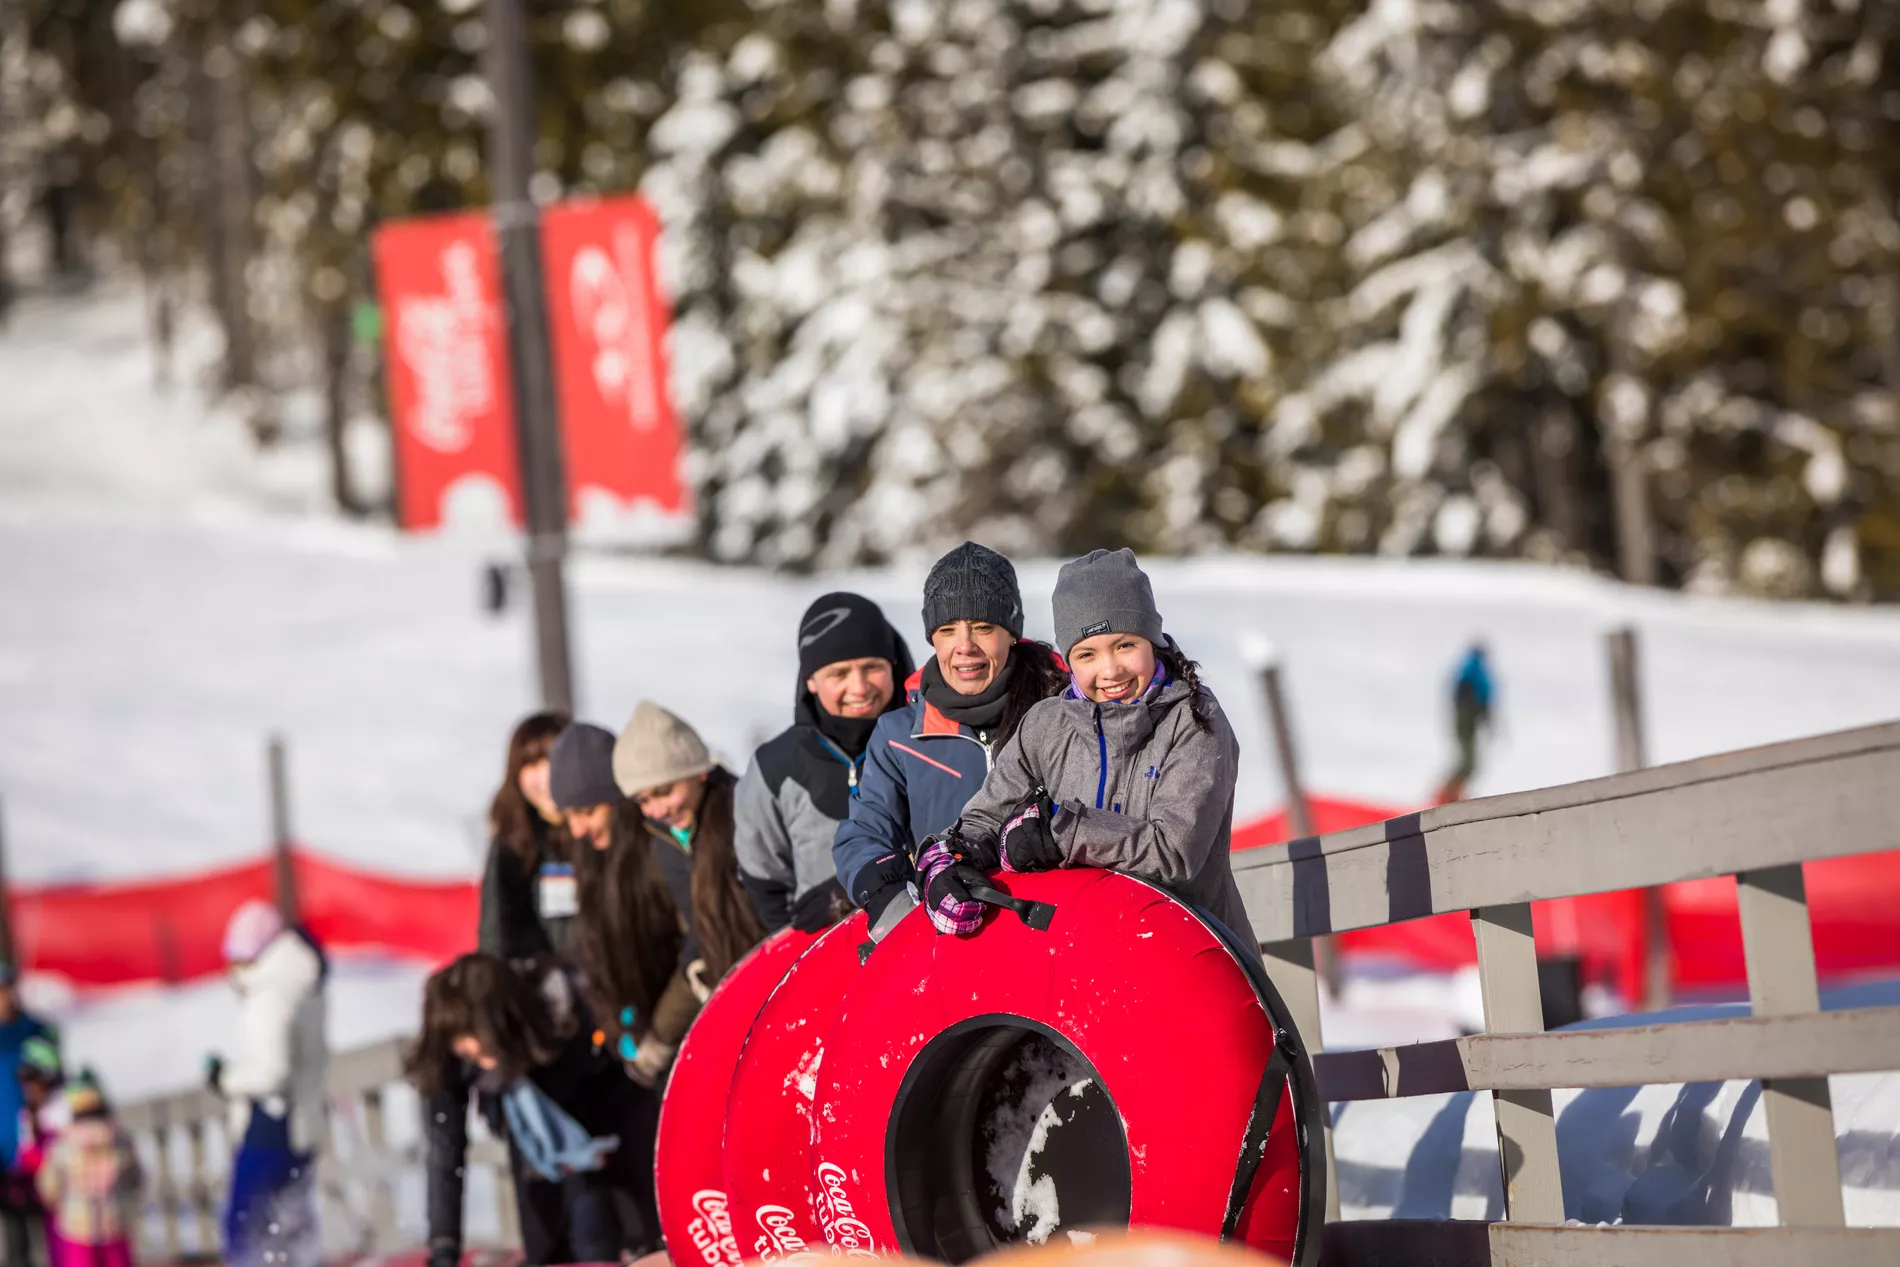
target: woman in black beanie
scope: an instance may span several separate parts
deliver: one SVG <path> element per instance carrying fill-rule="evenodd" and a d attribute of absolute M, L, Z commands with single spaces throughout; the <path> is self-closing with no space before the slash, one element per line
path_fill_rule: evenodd
<path fill-rule="evenodd" d="M 1061 660 L 1048 645 L 1023 639 L 1023 606 L 1014 568 L 1003 555 L 967 541 L 938 560 L 926 579 L 922 615 L 934 655 L 906 683 L 906 701 L 879 719 L 866 750 L 858 794 L 836 836 L 832 855 L 842 887 L 870 916 L 872 937 L 879 940 L 916 903 L 910 892 L 913 853 L 924 838 L 951 825 L 983 783 L 993 752 L 1009 739 L 1033 704 L 1063 689 L 1067 679 Z"/>

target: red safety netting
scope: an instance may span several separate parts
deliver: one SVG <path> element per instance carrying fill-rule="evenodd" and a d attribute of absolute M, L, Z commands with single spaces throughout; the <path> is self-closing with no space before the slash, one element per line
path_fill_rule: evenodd
<path fill-rule="evenodd" d="M 273 865 L 261 861 L 166 881 L 15 889 L 9 898 L 17 945 L 26 971 L 58 975 L 81 989 L 152 981 L 178 983 L 222 972 L 221 941 L 226 921 L 243 901 L 272 896 Z M 292 858 L 303 918 L 313 934 L 331 950 L 389 954 L 438 964 L 474 947 L 479 895 L 473 881 L 419 882 L 350 867 L 298 849 Z M 1900 968 L 1900 852 L 1810 862 L 1805 869 L 1817 963 L 1822 978 L 1836 980 Z M 1609 984 L 1630 1000 L 1640 997 L 1646 949 L 1641 893 L 1625 891 L 1535 903 L 1534 927 L 1540 952 L 1581 956 L 1586 980 Z M 1717 878 L 1666 885 L 1665 902 L 1676 985 L 1693 990 L 1736 989 L 1746 981 L 1733 879 Z M 1451 914 L 1340 934 L 1337 945 L 1345 956 L 1385 956 L 1422 969 L 1449 971 L 1476 962 L 1468 917 Z M 1383 820 L 1399 809 L 1315 796 L 1310 807 L 1316 830 L 1323 833 Z M 1253 849 L 1288 838 L 1286 817 L 1277 812 L 1235 827 L 1234 848 Z"/>
<path fill-rule="evenodd" d="M 17 888 L 8 896 L 17 946 L 26 971 L 58 975 L 77 987 L 98 987 L 148 981 L 179 983 L 222 973 L 222 936 L 231 914 L 246 901 L 274 895 L 274 868 L 267 860 L 169 880 L 123 884 Z M 473 881 L 417 882 L 346 867 L 301 849 L 292 856 L 302 919 L 315 937 L 330 949 L 386 953 L 438 963 L 474 947 L 479 894 Z"/>

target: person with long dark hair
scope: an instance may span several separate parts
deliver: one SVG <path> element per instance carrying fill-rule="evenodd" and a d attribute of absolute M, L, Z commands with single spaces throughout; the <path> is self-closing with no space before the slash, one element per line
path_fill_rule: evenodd
<path fill-rule="evenodd" d="M 906 704 L 883 715 L 871 734 L 857 797 L 833 844 L 833 858 L 840 883 L 869 917 L 873 940 L 881 939 L 915 904 L 913 855 L 927 837 L 952 825 L 981 785 L 995 753 L 1009 740 L 1034 705 L 1062 689 L 1067 680 L 1062 661 L 1048 645 L 1023 638 L 1024 611 L 1014 567 L 1001 554 L 967 541 L 938 560 L 925 582 L 922 615 L 934 655 L 906 683 Z"/>
<path fill-rule="evenodd" d="M 492 799 L 489 812 L 490 844 L 481 888 L 477 946 L 482 952 L 506 959 L 521 959 L 547 953 L 572 956 L 578 895 L 569 840 L 550 789 L 549 751 L 570 720 L 560 712 L 537 712 L 520 721 L 510 736 L 503 779 Z"/>
<path fill-rule="evenodd" d="M 663 875 L 648 825 L 636 803 L 624 797 L 614 779 L 615 737 L 609 730 L 587 723 L 574 723 L 562 733 L 551 752 L 551 794 L 564 815 L 575 849 L 579 895 L 574 954 L 599 1026 L 632 1077 L 647 1088 L 657 1084 L 699 1006 L 685 971 L 685 917 Z"/>
<path fill-rule="evenodd" d="M 1251 946 L 1250 924 L 1230 866 L 1231 831 L 1239 752 L 1237 739 L 1217 700 L 1163 626 L 1150 583 L 1129 550 L 1098 550 L 1062 566 L 1053 595 L 1056 632 L 1073 676 L 1066 692 L 1037 704 L 997 755 L 991 771 L 952 829 L 927 841 L 917 859 L 920 890 L 934 925 L 943 933 L 966 935 L 979 929 L 986 910 L 969 892 L 996 869 L 1028 873 L 1060 867 L 1097 867 L 1142 877 L 1199 906 L 1234 933 L 1238 944 Z"/>
<path fill-rule="evenodd" d="M 432 1099 L 472 1072 L 477 1085 L 493 1098 L 520 1175 L 520 1187 L 551 1196 L 561 1215 L 558 1227 L 523 1221 L 526 1263 L 611 1262 L 644 1254 L 658 1244 L 657 1220 L 652 1212 L 650 1155 L 620 1133 L 637 1116 L 629 1101 L 639 1091 L 622 1075 L 617 1062 L 593 1043 L 591 1021 L 569 970 L 548 957 L 511 964 L 480 952 L 463 956 L 431 977 L 425 989 L 421 1034 L 409 1060 L 409 1073 L 424 1098 Z"/>
<path fill-rule="evenodd" d="M 644 817 L 651 857 L 684 920 L 684 942 L 678 960 L 698 1003 L 703 1003 L 720 980 L 765 935 L 740 879 L 735 842 L 734 812 L 736 777 L 715 761 L 698 733 L 680 718 L 651 701 L 642 700 L 615 743 L 612 758 L 613 780 Z M 678 1042 L 656 1032 L 635 1068 L 656 1075 L 669 1064 Z"/>

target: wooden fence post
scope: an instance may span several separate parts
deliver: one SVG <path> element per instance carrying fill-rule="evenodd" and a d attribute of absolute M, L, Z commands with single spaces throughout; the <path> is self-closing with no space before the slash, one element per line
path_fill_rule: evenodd
<path fill-rule="evenodd" d="M 1796 863 L 1737 874 L 1738 896 L 1752 1013 L 1758 1016 L 1814 1014 L 1820 1010 L 1813 944 L 1802 866 Z M 1780 1223 L 1785 1226 L 1843 1226 L 1844 1208 L 1828 1078 L 1819 1076 L 1761 1080 L 1762 1097 L 1769 1137 L 1771 1167 Z"/>
<path fill-rule="evenodd" d="M 296 925 L 299 921 L 300 913 L 292 853 L 292 839 L 286 747 L 282 735 L 272 734 L 267 749 L 272 841 L 277 902 L 286 924 Z"/>
<path fill-rule="evenodd" d="M 1261 947 L 1270 979 L 1288 1007 L 1309 1057 L 1317 1055 L 1324 1047 L 1319 1005 L 1320 984 L 1336 999 L 1340 982 L 1336 957 L 1330 937 L 1316 936 Z M 1263 644 L 1249 649 L 1250 656 L 1256 660 L 1273 737 L 1289 825 L 1296 840 L 1314 836 L 1314 826 L 1299 771 L 1289 707 L 1276 658 L 1270 646 Z M 1333 1133 L 1328 1112 L 1323 1128 L 1327 1175 L 1325 1219 L 1336 1222 L 1340 1217 L 1340 1200 L 1334 1155 Z"/>
<path fill-rule="evenodd" d="M 1649 761 L 1641 693 L 1639 650 L 1634 628 L 1626 626 L 1610 631 L 1607 641 L 1616 732 L 1616 755 L 1618 771 L 1625 772 L 1647 768 Z M 1644 1010 L 1661 1010 L 1670 1006 L 1672 990 L 1670 942 L 1662 887 L 1653 886 L 1643 891 L 1643 911 L 1645 930 Z"/>
<path fill-rule="evenodd" d="M 1288 823 L 1294 839 L 1305 839 L 1316 835 L 1310 806 L 1299 770 L 1298 754 L 1290 713 L 1290 708 L 1277 659 L 1267 650 L 1260 653 L 1260 675 L 1274 742 Z M 1321 936 L 1313 939 L 1312 952 L 1313 964 L 1329 995 L 1337 999 L 1340 988 L 1340 973 L 1331 937 Z"/>
<path fill-rule="evenodd" d="M 1550 1090 L 1493 1091 L 1506 1217 L 1511 1222 L 1562 1224 L 1565 1218 Z M 1540 1033 L 1544 1028 L 1530 904 L 1518 903 L 1472 910 L 1486 1033 Z"/>

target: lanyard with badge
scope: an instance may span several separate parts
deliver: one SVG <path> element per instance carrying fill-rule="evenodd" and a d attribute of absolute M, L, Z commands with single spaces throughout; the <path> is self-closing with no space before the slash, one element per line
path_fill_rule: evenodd
<path fill-rule="evenodd" d="M 542 920 L 574 917 L 578 912 L 578 891 L 573 867 L 568 863 L 548 862 L 541 865 L 538 878 L 538 913 Z"/>

